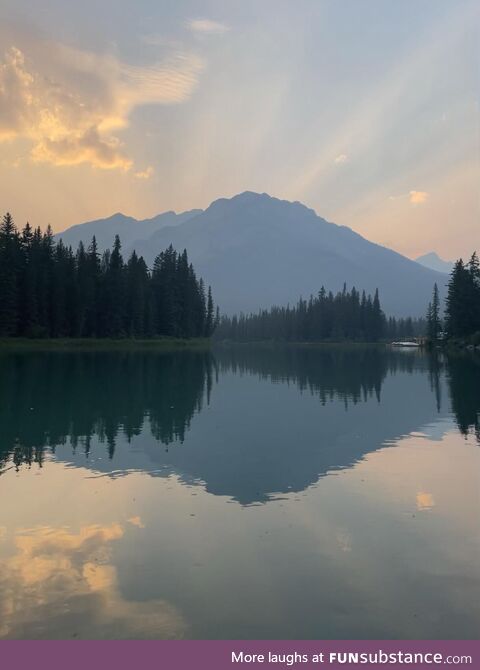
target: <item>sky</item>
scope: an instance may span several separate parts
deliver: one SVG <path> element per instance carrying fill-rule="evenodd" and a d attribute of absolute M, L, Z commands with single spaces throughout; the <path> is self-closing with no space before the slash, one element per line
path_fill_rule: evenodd
<path fill-rule="evenodd" d="M 0 7 L 0 210 L 11 211 L 18 225 L 51 226 L 56 231 L 119 211 L 142 219 L 165 211 L 207 207 L 213 200 L 250 190 L 304 203 L 326 219 L 347 226 L 375 242 L 412 257 L 434 250 L 447 259 L 469 256 L 480 244 L 480 183 L 479 78 L 480 6 L 477 0 L 227 0 L 83 0 L 75 3 L 62 0 L 2 0 Z"/>

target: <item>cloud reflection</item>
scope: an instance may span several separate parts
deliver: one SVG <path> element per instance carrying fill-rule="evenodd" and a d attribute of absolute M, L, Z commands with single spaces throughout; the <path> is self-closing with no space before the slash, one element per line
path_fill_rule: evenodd
<path fill-rule="evenodd" d="M 427 492 L 418 492 L 416 496 L 416 505 L 418 511 L 423 511 L 428 510 L 433 508 L 435 504 L 434 498 L 432 494 Z"/>
<path fill-rule="evenodd" d="M 17 531 L 14 540 L 15 553 L 1 562 L 0 590 L 3 594 L 0 606 L 0 638 L 68 638 L 75 637 L 91 639 L 100 637 L 115 638 L 177 638 L 185 635 L 186 625 L 181 615 L 171 604 L 159 599 L 135 602 L 125 599 L 120 591 L 116 567 L 112 564 L 112 546 L 124 537 L 126 531 L 122 524 L 112 523 L 108 525 L 83 525 L 76 533 L 67 527 L 54 527 L 44 526 Z"/>

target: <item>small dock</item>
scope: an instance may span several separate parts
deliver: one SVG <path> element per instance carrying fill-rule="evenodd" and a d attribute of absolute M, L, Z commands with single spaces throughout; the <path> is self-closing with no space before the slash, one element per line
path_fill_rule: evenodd
<path fill-rule="evenodd" d="M 391 343 L 391 346 L 400 347 L 411 348 L 415 348 L 424 347 L 426 343 L 426 337 L 412 337 L 407 340 L 395 341 Z"/>

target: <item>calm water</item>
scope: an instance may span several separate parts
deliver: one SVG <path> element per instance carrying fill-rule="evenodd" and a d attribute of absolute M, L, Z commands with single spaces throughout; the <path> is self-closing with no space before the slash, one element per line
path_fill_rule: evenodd
<path fill-rule="evenodd" d="M 208 353 L 9 353 L 0 357 L 0 638 L 476 638 L 480 629 L 480 361 L 478 357 L 432 358 L 417 352 L 362 348 L 327 347 L 312 349 L 241 348 Z"/>

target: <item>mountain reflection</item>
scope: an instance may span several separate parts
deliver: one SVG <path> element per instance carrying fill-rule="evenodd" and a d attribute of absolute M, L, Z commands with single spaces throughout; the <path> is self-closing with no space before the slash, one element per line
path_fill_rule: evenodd
<path fill-rule="evenodd" d="M 474 432 L 480 443 L 480 358 L 473 356 L 428 356 L 417 351 L 399 351 L 377 347 L 256 347 L 240 346 L 208 352 L 186 351 L 164 353 L 146 352 L 5 353 L 0 358 L 0 473 L 5 467 L 44 462 L 45 453 L 55 453 L 58 460 L 116 474 L 137 468 L 155 475 L 175 472 L 188 482 L 202 481 L 211 493 L 230 496 L 243 503 L 262 502 L 278 492 L 301 491 L 331 470 L 350 466 L 369 453 L 449 414 L 448 398 L 461 433 Z M 109 459 L 97 458 L 102 444 Z M 214 407 L 203 413 L 212 396 Z M 307 402 L 305 393 L 313 397 Z"/>

